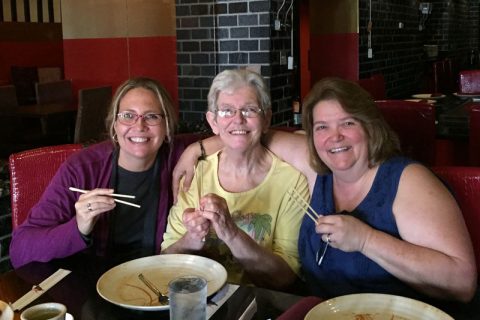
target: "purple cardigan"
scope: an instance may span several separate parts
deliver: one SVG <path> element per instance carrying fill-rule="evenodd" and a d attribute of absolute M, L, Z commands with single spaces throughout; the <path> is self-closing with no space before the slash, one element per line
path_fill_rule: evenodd
<path fill-rule="evenodd" d="M 60 167 L 38 202 L 30 211 L 27 220 L 13 231 L 10 247 L 10 257 L 12 265 L 16 268 L 33 261 L 47 262 L 53 259 L 66 257 L 84 250 L 92 250 L 94 254 L 101 256 L 105 255 L 108 236 L 109 212 L 102 214 L 96 224 L 92 233 L 93 241 L 93 246 L 88 248 L 79 231 L 76 222 L 74 205 L 80 195 L 67 189 L 71 186 L 88 190 L 96 188 L 108 188 L 111 176 L 113 145 L 109 140 L 91 146 L 69 157 Z M 170 154 L 168 145 L 165 143 L 160 150 L 161 161 L 160 174 L 160 189 L 157 222 L 156 239 L 156 248 L 159 253 L 169 209 L 172 204 L 171 177 L 173 167 L 188 143 L 187 139 L 174 139 L 174 149 Z"/>

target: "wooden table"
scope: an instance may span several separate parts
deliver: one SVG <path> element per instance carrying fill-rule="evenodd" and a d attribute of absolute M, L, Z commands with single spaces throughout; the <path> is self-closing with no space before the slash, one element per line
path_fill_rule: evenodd
<path fill-rule="evenodd" d="M 60 268 L 71 270 L 72 272 L 31 304 L 32 305 L 44 302 L 57 302 L 65 304 L 69 313 L 73 315 L 75 320 L 86 319 L 118 320 L 153 319 L 169 319 L 168 311 L 141 311 L 128 309 L 117 306 L 101 298 L 95 289 L 98 278 L 111 267 L 100 259 L 80 254 L 73 257 L 48 263 L 33 263 L 0 275 L 0 301 L 13 302 L 30 290 L 32 286 L 41 282 Z M 210 319 L 214 320 L 227 319 L 238 319 L 255 297 L 257 304 L 257 310 L 254 319 L 274 319 L 303 297 L 281 292 L 245 286 L 241 286 L 213 315 Z M 19 320 L 19 312 L 15 312 L 15 320 Z"/>

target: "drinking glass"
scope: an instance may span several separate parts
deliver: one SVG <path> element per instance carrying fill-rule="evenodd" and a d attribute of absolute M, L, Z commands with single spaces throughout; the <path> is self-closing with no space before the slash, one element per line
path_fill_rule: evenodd
<path fill-rule="evenodd" d="M 168 288 L 169 293 L 170 315 L 170 320 L 206 320 L 207 283 L 205 279 L 197 276 L 183 276 L 170 281 Z"/>

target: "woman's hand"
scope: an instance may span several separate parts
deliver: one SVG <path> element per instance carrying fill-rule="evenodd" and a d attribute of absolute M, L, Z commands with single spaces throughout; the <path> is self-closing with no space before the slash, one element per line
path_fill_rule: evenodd
<path fill-rule="evenodd" d="M 79 231 L 84 235 L 89 235 L 92 231 L 100 214 L 112 210 L 116 205 L 113 198 L 110 195 L 115 191 L 112 189 L 95 189 L 93 190 L 81 195 L 75 204 L 76 214 L 76 219 Z"/>
<path fill-rule="evenodd" d="M 202 216 L 210 221 L 211 225 L 214 229 L 216 233 L 218 238 L 222 240 L 228 245 L 229 245 L 239 232 L 238 228 L 231 216 L 225 199 L 215 194 L 211 193 L 204 196 L 200 199 L 200 205 Z"/>
<path fill-rule="evenodd" d="M 337 215 L 320 216 L 317 220 L 316 232 L 320 234 L 322 238 L 322 240 L 326 242 L 328 238 L 332 247 L 348 252 L 362 251 L 364 245 L 373 230 L 372 228 L 358 219 L 348 214 L 335 214 Z"/>
<path fill-rule="evenodd" d="M 203 247 L 205 238 L 208 234 L 210 229 L 210 221 L 203 217 L 201 210 L 191 208 L 187 208 L 184 212 L 182 218 L 183 223 L 187 231 L 184 236 L 183 244 L 191 250 L 199 250 Z"/>

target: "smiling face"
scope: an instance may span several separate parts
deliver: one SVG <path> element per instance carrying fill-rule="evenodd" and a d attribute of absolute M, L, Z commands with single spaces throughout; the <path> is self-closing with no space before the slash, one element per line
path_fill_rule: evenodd
<path fill-rule="evenodd" d="M 223 142 L 226 148 L 238 150 L 244 150 L 260 144 L 261 135 L 268 129 L 270 118 L 270 111 L 258 113 L 257 117 L 245 117 L 241 114 L 240 109 L 258 108 L 259 104 L 255 90 L 249 86 L 244 86 L 230 91 L 221 91 L 218 95 L 216 106 L 218 110 L 235 109 L 237 113 L 231 118 L 224 118 L 212 112 L 207 112 L 207 119 L 214 133 L 219 135 Z"/>
<path fill-rule="evenodd" d="M 158 151 L 165 139 L 166 135 L 166 124 L 164 118 L 160 125 L 152 126 L 147 126 L 143 118 L 139 118 L 133 125 L 129 126 L 121 123 L 117 118 L 114 124 L 114 128 L 120 148 L 119 159 L 119 165 L 124 168 L 131 171 L 142 171 L 148 169 L 153 163 Z M 119 103 L 119 108 L 118 113 L 127 111 L 141 115 L 152 113 L 159 114 L 163 114 L 159 100 L 153 92 L 144 88 L 134 88 L 127 92 Z"/>
<path fill-rule="evenodd" d="M 368 168 L 368 145 L 367 136 L 360 122 L 344 111 L 341 105 L 335 100 L 322 100 L 315 105 L 313 111 L 313 136 L 315 148 L 319 156 L 326 165 L 334 172 L 363 167 Z"/>

